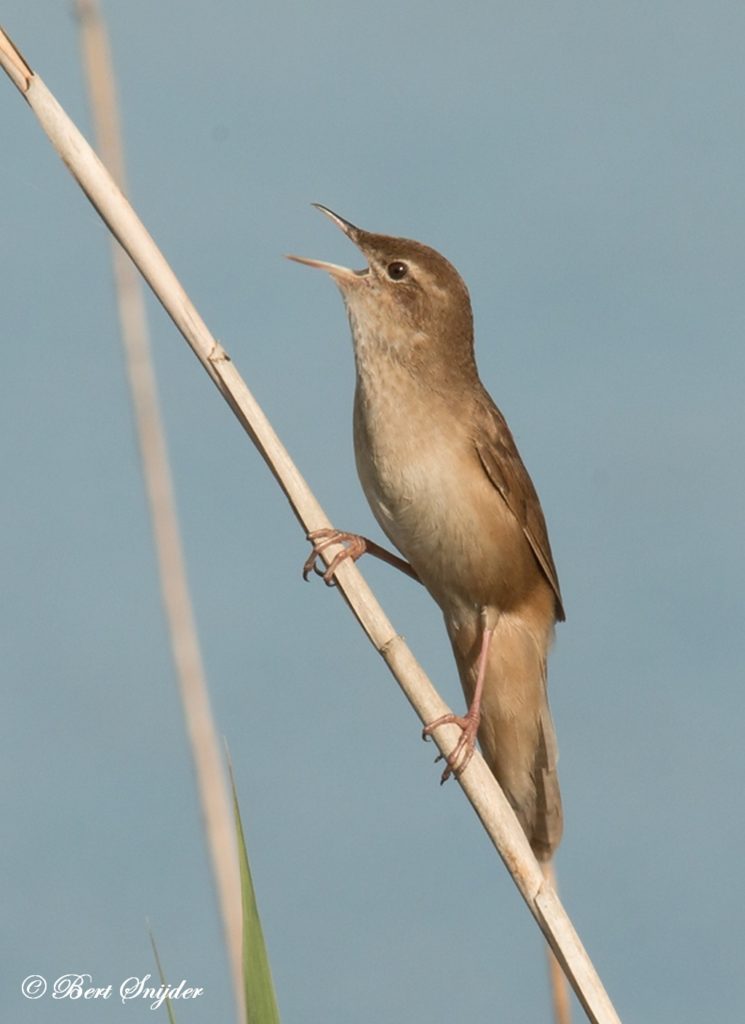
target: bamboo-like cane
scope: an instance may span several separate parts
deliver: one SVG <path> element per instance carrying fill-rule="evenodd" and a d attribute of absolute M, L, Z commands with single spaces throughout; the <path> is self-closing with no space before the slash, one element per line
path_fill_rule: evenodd
<path fill-rule="evenodd" d="M 214 339 L 158 248 L 88 144 L 44 84 L 0 28 L 0 63 L 35 113 L 49 139 L 107 225 L 131 257 L 256 446 L 290 502 L 294 513 L 307 532 L 332 526 L 222 346 Z M 514 812 L 481 755 L 477 751 L 458 780 L 556 956 L 592 1024 L 621 1024 L 597 973 L 551 883 L 544 877 Z M 451 712 L 384 613 L 356 566 L 346 559 L 335 573 L 338 587 L 352 611 L 398 681 L 406 697 L 424 724 Z M 454 750 L 461 733 L 457 726 L 444 724 L 433 733 L 436 744 L 445 757 Z M 322 553 L 327 565 L 342 549 L 342 545 L 332 545 Z"/>
<path fill-rule="evenodd" d="M 189 588 L 157 391 L 141 277 L 120 245 L 111 237 L 111 251 L 121 335 L 158 564 L 160 586 L 196 778 L 201 809 L 230 963 L 238 1022 L 245 1022 L 242 953 L 241 895 L 234 818 L 223 766 L 222 751 L 212 713 Z M 102 160 L 122 191 L 127 192 L 122 138 L 110 50 L 98 0 L 77 0 L 76 11 L 79 20 L 82 52 L 98 148 Z"/>

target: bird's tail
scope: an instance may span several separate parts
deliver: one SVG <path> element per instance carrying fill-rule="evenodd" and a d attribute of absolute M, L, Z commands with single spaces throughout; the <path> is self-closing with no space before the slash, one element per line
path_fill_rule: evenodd
<path fill-rule="evenodd" d="M 548 882 L 555 885 L 552 857 L 561 840 L 563 825 L 562 805 L 557 772 L 558 748 L 547 696 L 546 658 L 548 639 L 525 625 L 505 618 L 497 622 L 490 648 L 482 698 L 479 743 L 486 761 L 513 807 Z M 466 698 L 470 706 L 473 697 L 478 636 L 452 629 L 451 638 Z M 569 994 L 561 967 L 547 945 L 550 984 L 556 1024 L 570 1024 Z"/>
<path fill-rule="evenodd" d="M 547 698 L 545 653 L 529 631 L 513 627 L 502 631 L 498 625 L 491 645 L 482 701 L 479 741 L 484 757 L 516 812 L 536 856 L 541 862 L 549 862 L 561 840 L 563 823 L 562 805 L 557 772 L 558 751 L 556 737 Z M 454 645 L 466 696 L 470 703 L 473 677 L 472 659 L 458 658 L 459 651 Z"/>
<path fill-rule="evenodd" d="M 552 857 L 561 840 L 563 825 L 562 808 L 557 769 L 558 752 L 554 728 L 546 696 L 545 675 L 541 682 L 541 701 L 536 715 L 524 713 L 500 718 L 494 717 L 494 707 L 483 717 L 479 737 L 484 756 L 515 810 L 548 882 L 555 887 L 556 881 Z M 563 971 L 550 947 L 546 945 L 549 974 L 549 983 L 555 1024 L 571 1024 L 569 989 Z"/>
<path fill-rule="evenodd" d="M 547 699 L 546 699 L 539 715 L 538 728 L 538 740 L 536 748 L 533 775 L 535 787 L 535 805 L 532 832 L 529 836 L 533 850 L 538 860 L 548 863 L 561 840 L 563 828 L 563 815 L 557 768 L 558 750 L 555 731 Z"/>

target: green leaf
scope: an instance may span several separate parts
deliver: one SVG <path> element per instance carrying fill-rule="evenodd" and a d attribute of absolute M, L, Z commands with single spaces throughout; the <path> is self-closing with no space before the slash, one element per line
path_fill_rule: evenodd
<path fill-rule="evenodd" d="M 153 933 L 148 921 L 148 931 L 152 948 L 154 955 L 160 980 L 163 986 L 167 986 L 167 982 Z M 176 1024 L 175 1016 L 171 999 L 167 997 L 164 1002 L 168 1013 L 169 1024 Z"/>
<path fill-rule="evenodd" d="M 243 935 L 243 973 L 247 1024 L 281 1024 L 268 957 L 264 939 L 251 875 L 231 760 L 228 756 L 228 762 L 233 800 L 238 848 L 242 901 Z"/>

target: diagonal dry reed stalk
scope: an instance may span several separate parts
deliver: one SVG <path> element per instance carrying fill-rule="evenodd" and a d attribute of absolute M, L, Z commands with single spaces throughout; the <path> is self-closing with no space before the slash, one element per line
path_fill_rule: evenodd
<path fill-rule="evenodd" d="M 258 449 L 288 499 L 292 510 L 307 532 L 332 526 L 223 347 L 214 339 L 156 245 L 77 128 L 7 36 L 0 29 L 0 63 L 33 110 L 54 147 L 116 238 L 120 241 Z M 482 757 L 476 752 L 458 781 L 477 814 L 593 1024 L 621 1024 L 598 975 L 550 881 L 545 878 L 512 809 Z M 356 566 L 346 559 L 336 573 L 338 587 L 358 621 L 391 670 L 423 724 L 451 713 L 384 613 Z M 434 740 L 445 757 L 454 750 L 461 732 L 456 725 L 443 725 L 434 732 Z M 328 565 L 342 549 L 337 543 L 322 553 Z"/>

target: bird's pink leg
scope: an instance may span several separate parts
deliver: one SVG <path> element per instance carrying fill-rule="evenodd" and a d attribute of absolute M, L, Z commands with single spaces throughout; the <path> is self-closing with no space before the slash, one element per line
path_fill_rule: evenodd
<path fill-rule="evenodd" d="M 455 724 L 461 727 L 462 733 L 456 746 L 447 759 L 447 764 L 441 778 L 441 785 L 452 775 L 459 775 L 467 766 L 474 752 L 481 715 L 481 707 L 489 650 L 495 627 L 484 625 L 478 662 L 476 683 L 472 700 L 465 716 L 459 716 L 451 713 L 440 717 L 423 729 L 422 738 L 426 739 L 438 726 L 445 724 Z M 441 754 L 436 760 L 441 760 L 445 756 Z"/>
<path fill-rule="evenodd" d="M 314 571 L 323 578 L 328 586 L 336 585 L 333 577 L 340 563 L 348 557 L 356 561 L 364 554 L 368 553 L 386 562 L 418 581 L 419 577 L 409 563 L 376 543 L 363 536 L 331 528 L 323 528 L 309 533 L 308 538 L 314 546 L 303 567 L 303 578 L 307 580 L 310 572 Z M 318 569 L 317 562 L 319 555 L 328 547 L 335 543 L 340 543 L 348 545 L 345 549 L 337 554 L 325 570 Z"/>

